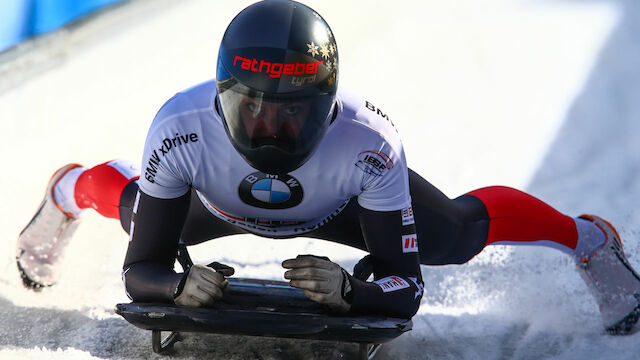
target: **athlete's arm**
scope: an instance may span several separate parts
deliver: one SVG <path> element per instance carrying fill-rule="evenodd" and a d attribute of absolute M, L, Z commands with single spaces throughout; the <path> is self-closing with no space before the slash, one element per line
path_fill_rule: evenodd
<path fill-rule="evenodd" d="M 161 199 L 150 196 L 140 190 L 134 206 L 134 210 L 130 232 L 130 240 L 124 264 L 123 278 L 128 295 L 135 301 L 146 302 L 158 302 L 173 303 L 183 277 L 183 273 L 176 273 L 173 269 L 176 258 L 179 238 L 183 228 L 190 202 L 190 193 L 173 199 Z"/>
<path fill-rule="evenodd" d="M 374 274 L 374 282 L 366 282 L 349 276 L 352 290 L 349 297 L 352 313 L 375 314 L 404 318 L 411 318 L 418 310 L 423 292 L 423 284 L 420 269 L 420 265 L 415 226 L 412 217 L 405 216 L 404 226 L 402 210 L 383 212 L 369 210 L 359 206 L 359 217 L 363 235 L 371 256 Z"/>

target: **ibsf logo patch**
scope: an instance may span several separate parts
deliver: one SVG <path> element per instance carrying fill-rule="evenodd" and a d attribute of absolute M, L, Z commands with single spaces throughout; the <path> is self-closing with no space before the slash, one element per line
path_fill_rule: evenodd
<path fill-rule="evenodd" d="M 412 205 L 408 207 L 403 209 L 402 212 L 402 225 L 405 226 L 410 225 L 415 223 L 414 220 Z"/>
<path fill-rule="evenodd" d="M 376 176 L 381 176 L 387 171 L 393 168 L 394 164 L 390 157 L 386 154 L 382 152 L 378 151 L 364 151 L 358 154 L 358 159 L 355 165 L 363 171 L 368 174 Z"/>
<path fill-rule="evenodd" d="M 417 238 L 416 234 L 410 234 L 408 235 L 402 235 L 402 249 L 403 253 L 407 253 L 418 252 L 418 245 Z"/>
<path fill-rule="evenodd" d="M 303 189 L 298 180 L 287 174 L 275 175 L 258 172 L 254 172 L 243 179 L 239 186 L 238 192 L 241 200 L 245 203 L 252 206 L 268 209 L 284 209 L 296 206 L 302 202 L 303 196 Z"/>
<path fill-rule="evenodd" d="M 385 293 L 390 292 L 396 291 L 402 289 L 410 287 L 409 283 L 403 279 L 399 277 L 395 276 L 390 276 L 374 281 Z"/>

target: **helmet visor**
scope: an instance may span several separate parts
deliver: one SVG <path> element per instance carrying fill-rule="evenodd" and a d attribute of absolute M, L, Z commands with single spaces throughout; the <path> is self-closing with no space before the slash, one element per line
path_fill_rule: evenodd
<path fill-rule="evenodd" d="M 236 82 L 232 87 L 220 92 L 219 97 L 229 135 L 236 146 L 242 149 L 241 153 L 248 154 L 261 149 L 274 148 L 289 155 L 304 161 L 309 156 L 325 133 L 330 117 L 335 95 L 296 96 L 284 94 L 275 95 L 253 90 Z"/>

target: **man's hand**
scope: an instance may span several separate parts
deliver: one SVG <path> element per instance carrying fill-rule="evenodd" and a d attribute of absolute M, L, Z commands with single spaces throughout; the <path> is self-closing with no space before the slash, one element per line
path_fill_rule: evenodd
<path fill-rule="evenodd" d="M 319 257 L 312 255 L 300 255 L 293 259 L 285 260 L 282 264 L 283 268 L 292 269 L 285 272 L 284 277 L 290 280 L 290 285 L 304 290 L 304 294 L 310 299 L 328 306 L 332 309 L 339 312 L 346 312 L 350 309 L 351 305 L 345 300 L 345 296 L 351 291 L 351 285 L 348 277 L 345 271 L 339 265 L 332 262 L 327 257 Z"/>
<path fill-rule="evenodd" d="M 215 301 L 220 300 L 223 296 L 223 291 L 228 287 L 228 282 L 223 275 L 224 272 L 219 272 L 210 267 L 200 264 L 196 264 L 191 267 L 184 280 L 184 285 L 174 297 L 175 304 L 184 306 L 197 307 L 204 307 L 213 305 Z"/>

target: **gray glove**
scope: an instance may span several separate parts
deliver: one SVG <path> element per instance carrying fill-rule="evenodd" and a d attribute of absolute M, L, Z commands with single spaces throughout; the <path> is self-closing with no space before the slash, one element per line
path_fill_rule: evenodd
<path fill-rule="evenodd" d="M 290 280 L 290 286 L 303 289 L 306 296 L 312 300 L 328 306 L 335 311 L 342 312 L 347 312 L 351 306 L 343 297 L 351 291 L 351 285 L 348 277 L 345 271 L 339 265 L 332 262 L 327 257 L 319 257 L 312 255 L 300 255 L 296 257 L 298 258 L 285 260 L 282 264 L 283 268 L 292 269 L 285 272 L 284 277 Z"/>
<path fill-rule="evenodd" d="M 174 298 L 175 304 L 184 306 L 195 307 L 204 307 L 213 305 L 215 301 L 220 300 L 223 296 L 223 291 L 228 287 L 228 281 L 223 277 L 223 272 L 219 272 L 210 267 L 200 264 L 196 264 L 191 267 L 184 280 L 184 285 L 181 291 Z"/>

